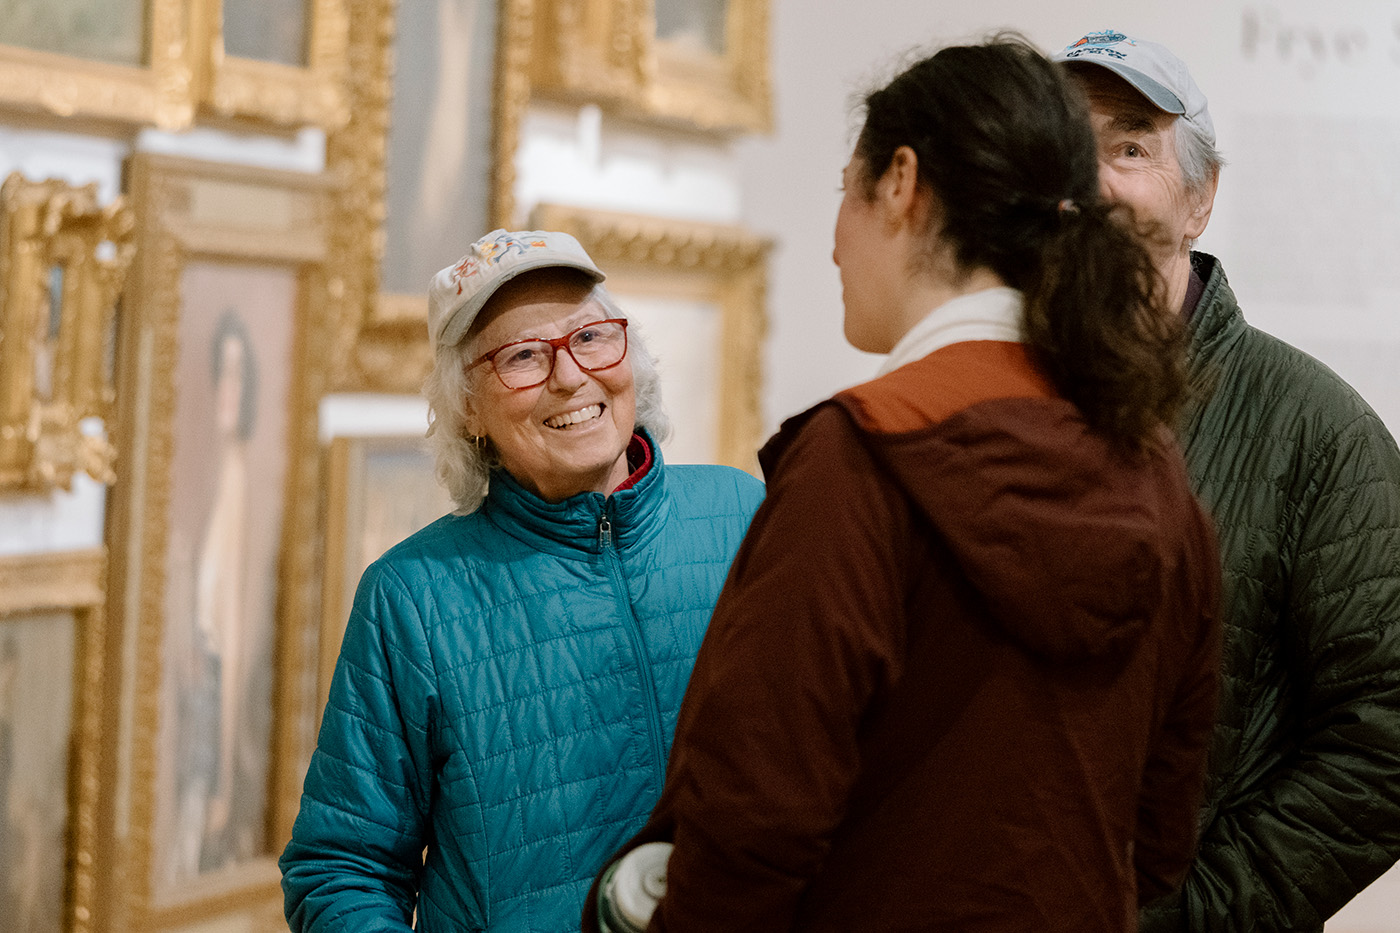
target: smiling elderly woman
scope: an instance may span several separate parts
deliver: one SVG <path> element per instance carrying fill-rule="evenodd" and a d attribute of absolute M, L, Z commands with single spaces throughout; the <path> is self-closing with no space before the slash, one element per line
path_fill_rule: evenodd
<path fill-rule="evenodd" d="M 667 429 L 654 365 L 624 314 L 600 284 L 604 277 L 577 242 L 563 233 L 497 231 L 477 242 L 460 262 L 436 275 L 430 288 L 429 326 L 436 364 L 427 384 L 438 473 L 459 508 L 390 550 L 367 570 L 359 585 L 292 837 L 281 859 L 287 916 L 293 931 L 408 930 L 415 914 L 417 930 L 574 931 L 589 882 L 607 854 L 641 826 L 659 795 L 679 704 L 713 606 L 763 487 L 746 473 L 722 466 L 665 466 L 657 443 Z"/>

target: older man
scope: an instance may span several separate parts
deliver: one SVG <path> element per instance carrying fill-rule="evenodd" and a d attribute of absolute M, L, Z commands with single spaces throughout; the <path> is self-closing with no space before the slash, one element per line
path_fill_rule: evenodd
<path fill-rule="evenodd" d="M 1221 163 L 1206 99 L 1179 58 L 1157 44 L 1106 31 L 1086 36 L 1054 56 L 1085 89 L 1099 140 L 1102 188 L 1149 241 L 1171 301 L 1190 321 L 1189 365 L 1199 398 L 1184 420 L 1181 433 L 1195 490 L 1216 518 L 1224 558 L 1226 630 L 1223 690 L 1212 750 L 1199 853 L 1182 892 L 1145 910 L 1143 931 L 1322 931 L 1324 921 L 1400 857 L 1400 450 L 1375 414 L 1347 384 L 1310 356 L 1246 324 L 1218 259 L 1190 249 L 1209 221 Z"/>

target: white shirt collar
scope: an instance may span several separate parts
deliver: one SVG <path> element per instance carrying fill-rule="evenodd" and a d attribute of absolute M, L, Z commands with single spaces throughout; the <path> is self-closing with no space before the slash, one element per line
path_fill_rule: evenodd
<path fill-rule="evenodd" d="M 1022 342 L 1023 295 L 1017 290 L 1007 287 L 994 287 L 958 297 L 931 310 L 899 340 L 876 374 L 883 375 L 944 347 L 960 342 L 986 340 L 1009 342 Z"/>

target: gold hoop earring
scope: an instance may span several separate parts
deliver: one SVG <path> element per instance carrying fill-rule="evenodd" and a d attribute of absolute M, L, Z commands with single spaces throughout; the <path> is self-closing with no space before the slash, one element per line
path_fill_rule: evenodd
<path fill-rule="evenodd" d="M 483 454 L 485 451 L 485 447 L 486 437 L 479 435 L 472 435 L 471 440 L 473 445 L 478 454 Z"/>

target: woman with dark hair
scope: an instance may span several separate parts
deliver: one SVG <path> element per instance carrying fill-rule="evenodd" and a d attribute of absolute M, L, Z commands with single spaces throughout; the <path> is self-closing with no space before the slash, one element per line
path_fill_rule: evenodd
<path fill-rule="evenodd" d="M 1212 528 L 1190 493 L 1168 429 L 1183 395 L 1180 323 L 1159 304 L 1159 287 L 1144 249 L 1112 223 L 1097 193 L 1095 143 L 1082 104 L 1048 61 L 1022 40 L 1002 35 L 983 45 L 943 48 L 868 96 L 836 226 L 834 258 L 842 274 L 846 337 L 858 348 L 890 354 L 880 375 L 788 421 L 760 454 L 769 490 L 730 572 L 683 703 L 664 792 L 647 825 L 621 853 L 658 841 L 674 844 L 650 930 L 1134 931 L 1139 904 L 1178 885 L 1193 852 L 1196 813 L 1217 689 L 1219 572 Z M 613 858 L 584 911 L 584 929 L 623 928 L 637 918 L 627 859 Z"/>

